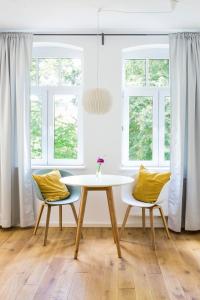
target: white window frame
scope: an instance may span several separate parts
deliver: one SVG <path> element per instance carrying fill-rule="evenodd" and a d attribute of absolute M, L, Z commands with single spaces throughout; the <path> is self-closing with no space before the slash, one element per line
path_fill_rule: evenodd
<path fill-rule="evenodd" d="M 78 86 L 31 86 L 31 94 L 40 96 L 42 100 L 42 155 L 43 155 L 42 159 L 31 159 L 31 164 L 34 166 L 82 166 L 83 164 L 83 114 L 81 102 L 82 90 L 82 85 Z M 53 102 L 53 94 L 62 95 L 68 94 L 77 96 L 78 104 L 78 121 L 77 136 L 78 140 L 77 155 L 77 159 L 53 159 L 54 152 L 54 148 L 53 125 L 54 121 Z M 77 58 L 81 60 L 82 69 L 83 71 L 83 55 L 81 49 L 72 47 L 67 48 L 63 47 L 53 47 L 49 46 L 43 47 L 40 46 L 35 48 L 33 52 L 33 59 L 58 58 Z M 39 73 L 37 69 L 37 77 Z M 39 82 L 38 78 L 37 79 L 38 84 Z"/>
<path fill-rule="evenodd" d="M 168 88 L 160 88 L 159 91 L 159 166 L 169 166 L 169 164 L 170 162 L 165 160 L 164 157 L 164 145 L 165 139 L 164 141 L 165 127 L 165 97 L 170 97 L 170 89 Z"/>
<path fill-rule="evenodd" d="M 81 93 L 80 89 L 72 87 L 53 87 L 48 89 L 48 128 L 48 150 L 49 148 L 48 155 L 48 164 L 51 165 L 65 165 L 67 161 L 67 165 L 71 166 L 76 165 L 80 165 L 83 163 L 82 150 L 82 120 L 81 105 L 80 101 Z M 54 156 L 54 95 L 74 95 L 77 97 L 78 103 L 78 125 L 77 132 L 78 138 L 77 155 L 77 159 L 55 159 Z"/>
<path fill-rule="evenodd" d="M 42 107 L 42 158 L 40 159 L 31 159 L 31 164 L 34 165 L 47 165 L 47 149 L 48 145 L 47 134 L 46 130 L 47 126 L 47 89 L 42 87 L 32 87 L 31 90 L 31 95 L 35 95 L 39 97 L 41 99 Z"/>
<path fill-rule="evenodd" d="M 142 164 L 145 164 L 146 166 L 157 165 L 158 149 L 157 137 L 158 133 L 158 96 L 157 89 L 153 88 L 132 88 L 128 87 L 124 95 L 124 112 L 123 121 L 124 119 L 123 126 L 123 149 L 123 165 L 128 166 L 138 166 Z M 152 160 L 150 161 L 142 161 L 144 160 L 133 161 L 129 160 L 129 97 L 131 97 L 132 96 L 143 96 L 152 97 L 153 104 L 152 111 L 152 126 L 153 130 L 152 135 Z"/>
<path fill-rule="evenodd" d="M 147 86 L 141 87 L 136 87 L 125 84 L 125 60 L 128 59 L 147 59 L 147 63 L 150 58 L 151 59 L 169 59 L 168 50 L 167 48 L 161 48 L 161 49 L 150 47 L 151 48 L 145 47 L 146 48 L 129 51 L 124 51 L 123 56 L 123 68 L 122 66 L 123 74 L 122 87 L 123 91 L 122 96 L 123 111 L 122 120 L 122 166 L 127 167 L 137 167 L 144 163 L 145 166 L 156 167 L 169 167 L 170 161 L 164 160 L 164 130 L 165 122 L 164 118 L 165 108 L 165 97 L 170 95 L 170 87 L 148 87 L 148 76 L 146 72 L 146 74 Z M 133 161 L 129 160 L 129 96 L 148 96 L 153 97 L 153 143 L 152 152 L 153 156 L 151 161 L 146 161 L 141 160 Z M 146 70 L 147 72 L 147 64 L 146 65 Z M 170 77 L 169 80 L 170 83 Z"/>

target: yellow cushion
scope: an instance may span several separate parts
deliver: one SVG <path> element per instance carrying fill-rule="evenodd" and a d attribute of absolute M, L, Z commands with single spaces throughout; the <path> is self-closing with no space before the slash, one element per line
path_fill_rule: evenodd
<path fill-rule="evenodd" d="M 54 170 L 49 173 L 40 175 L 34 174 L 32 175 L 39 187 L 42 194 L 46 200 L 51 201 L 61 200 L 67 198 L 70 194 L 70 193 L 67 188 L 66 185 L 60 182 L 61 175 L 59 171 L 60 170 Z"/>
<path fill-rule="evenodd" d="M 163 187 L 167 181 L 169 181 L 171 173 L 170 172 L 154 173 L 150 172 L 143 166 L 141 166 L 138 175 L 136 183 L 134 189 L 133 193 L 133 197 L 137 200 L 144 202 L 149 202 L 151 203 L 156 201 Z"/>

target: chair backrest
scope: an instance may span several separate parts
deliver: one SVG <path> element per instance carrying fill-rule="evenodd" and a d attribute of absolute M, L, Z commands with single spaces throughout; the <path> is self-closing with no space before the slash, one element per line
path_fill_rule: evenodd
<path fill-rule="evenodd" d="M 37 198 L 42 201 L 46 200 L 43 197 L 39 187 L 37 183 L 33 177 L 33 181 L 34 191 L 35 193 Z M 33 174 L 36 174 L 41 175 L 46 174 L 56 169 L 43 169 L 41 170 L 35 170 L 34 169 Z M 79 187 L 67 186 L 68 189 L 70 193 L 71 194 L 77 192 L 75 193 L 80 193 L 80 189 Z M 60 171 L 61 177 L 73 176 L 74 175 L 69 172 L 64 170 L 61 170 L 57 169 Z"/>
<path fill-rule="evenodd" d="M 169 192 L 170 180 L 167 182 L 166 182 L 161 191 L 156 202 L 154 203 L 156 204 L 160 204 L 158 205 L 163 204 L 164 204 L 164 202 L 168 200 L 169 194 Z"/>
<path fill-rule="evenodd" d="M 164 202 L 168 200 L 168 195 L 169 191 L 170 179 L 163 187 L 161 190 L 161 191 L 156 202 L 153 203 L 155 204 L 159 204 L 159 205 L 164 203 Z M 136 181 L 133 182 L 133 183 L 125 185 L 121 187 L 121 195 L 123 200 L 123 197 L 127 197 L 128 198 L 132 197 L 134 187 L 136 183 Z M 137 175 L 136 174 L 132 176 L 135 179 Z"/>
<path fill-rule="evenodd" d="M 135 179 L 132 183 L 124 185 L 121 186 L 121 194 L 123 200 L 123 197 L 132 197 L 133 190 L 136 183 Z M 135 175 L 131 176 L 132 178 L 136 179 L 136 175 L 137 177 L 136 173 Z"/>

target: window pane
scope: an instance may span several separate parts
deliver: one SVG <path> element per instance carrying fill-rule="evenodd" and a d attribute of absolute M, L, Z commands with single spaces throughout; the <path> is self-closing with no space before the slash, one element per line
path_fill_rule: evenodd
<path fill-rule="evenodd" d="M 62 59 L 61 62 L 61 81 L 62 85 L 72 86 L 76 85 L 74 86 L 80 85 L 81 81 L 81 60 L 79 59 Z"/>
<path fill-rule="evenodd" d="M 130 96 L 129 99 L 129 160 L 152 160 L 152 147 L 153 121 L 152 123 L 153 115 L 153 98 L 148 96 Z"/>
<path fill-rule="evenodd" d="M 42 86 L 48 85 L 50 86 L 54 86 L 59 84 L 59 75 L 60 71 L 59 70 L 60 66 L 60 62 L 59 59 L 47 58 L 49 59 L 44 58 L 46 59 L 39 59 L 39 85 Z"/>
<path fill-rule="evenodd" d="M 37 72 L 36 61 L 37 63 L 36 59 L 32 59 L 31 69 L 30 71 L 31 85 L 33 86 L 37 85 Z"/>
<path fill-rule="evenodd" d="M 170 161 L 170 142 L 171 124 L 171 108 L 170 97 L 168 96 L 169 97 L 165 97 L 165 125 L 164 142 L 164 159 L 168 161 L 169 159 Z"/>
<path fill-rule="evenodd" d="M 42 105 L 41 101 L 38 96 L 34 95 L 31 95 L 31 158 L 34 159 L 42 159 Z"/>
<path fill-rule="evenodd" d="M 145 72 L 146 66 L 146 61 L 144 60 L 128 59 L 130 60 L 125 60 L 125 81 L 126 85 L 143 86 L 147 85 L 146 84 L 146 70 Z"/>
<path fill-rule="evenodd" d="M 149 62 L 149 84 L 150 86 L 167 87 L 169 84 L 169 60 L 167 59 L 150 59 Z"/>
<path fill-rule="evenodd" d="M 76 96 L 72 95 L 55 95 L 54 98 L 54 159 L 77 159 L 77 148 L 78 144 L 77 135 L 77 126 L 78 106 L 78 102 Z"/>

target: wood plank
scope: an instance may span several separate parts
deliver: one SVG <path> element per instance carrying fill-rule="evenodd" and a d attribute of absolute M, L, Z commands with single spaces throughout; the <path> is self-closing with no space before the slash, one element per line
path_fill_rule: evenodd
<path fill-rule="evenodd" d="M 24 284 L 20 291 L 17 295 L 15 299 L 18 300 L 31 300 L 33 299 L 35 294 L 38 287 L 37 285 L 25 284 Z"/>
<path fill-rule="evenodd" d="M 129 263 L 131 267 L 133 273 L 132 274 L 134 282 L 136 299 L 153 300 L 151 292 L 151 287 L 148 278 L 145 266 L 145 261 L 143 253 L 143 249 L 144 245 L 146 245 L 146 247 L 151 247 L 151 244 L 148 239 L 148 244 L 144 244 L 145 235 L 141 235 L 142 231 L 143 230 L 131 229 L 133 228 L 128 228 L 124 233 L 124 240 L 128 240 L 128 242 L 124 241 L 121 244 L 121 245 L 124 255 Z"/>
<path fill-rule="evenodd" d="M 134 281 L 133 278 L 133 272 L 130 262 L 122 258 L 118 263 L 118 288 L 121 289 L 134 289 L 135 287 Z"/>
<path fill-rule="evenodd" d="M 75 273 L 72 280 L 72 284 L 67 298 L 69 300 L 78 300 L 82 299 L 82 300 L 86 299 L 85 294 L 86 296 L 86 288 L 89 278 L 89 274 L 87 273 Z"/>
<path fill-rule="evenodd" d="M 152 275 L 148 275 L 148 279 L 150 283 L 151 289 L 152 299 L 157 300 L 169 300 L 170 298 L 163 276 L 160 274 L 150 274 Z"/>
<path fill-rule="evenodd" d="M 158 260 L 156 254 L 156 252 L 152 249 L 151 244 L 149 244 L 146 240 L 146 236 L 151 242 L 151 239 L 150 234 L 151 236 L 150 230 L 146 230 L 149 236 L 142 235 L 140 242 L 140 259 L 145 261 L 144 262 L 144 271 L 147 277 L 149 291 L 150 291 L 152 299 L 156 300 L 165 299 L 170 299 L 163 276 L 162 277 L 161 271 Z"/>
<path fill-rule="evenodd" d="M 163 231 L 162 233 L 162 237 L 160 236 L 160 232 L 161 231 L 157 230 L 157 236 L 160 237 L 159 242 L 160 243 L 157 243 L 156 255 L 157 255 L 162 274 L 165 281 L 166 286 L 171 299 L 187 299 L 186 297 L 185 290 L 181 283 L 180 279 L 180 275 L 183 275 L 184 272 L 182 263 L 178 254 L 174 246 L 172 241 L 165 238 L 163 238 Z"/>
<path fill-rule="evenodd" d="M 4 248 L 0 250 L 5 250 L 9 251 L 8 252 L 3 263 L 7 262 L 6 268 L 4 268 L 4 272 L 0 277 L 0 282 L 1 286 L 0 293 L 0 299 L 6 298 L 10 299 L 14 299 L 17 297 L 20 290 L 25 284 L 30 273 L 32 269 L 31 268 L 34 264 L 34 259 L 37 247 L 34 247 L 34 240 L 39 238 L 39 235 L 37 238 L 32 236 L 32 229 L 28 229 L 30 230 L 25 230 L 17 231 L 15 236 L 16 240 L 8 241 L 8 245 L 4 243 Z M 12 264 L 8 264 L 8 260 L 12 258 Z M 25 243 L 24 241 L 24 237 L 27 237 L 28 234 L 29 238 L 28 240 L 27 238 Z"/>
<path fill-rule="evenodd" d="M 194 287 L 196 288 L 194 289 L 199 291 L 196 295 L 200 298 L 200 262 L 198 258 L 198 253 L 200 253 L 200 241 L 195 240 L 191 239 L 180 239 L 176 237 L 179 235 L 175 235 L 173 241 L 174 243 L 177 251 L 179 254 L 182 261 L 182 266 L 185 268 L 184 273 L 189 275 L 185 275 L 181 276 L 181 282 L 183 286 L 184 289 L 185 287 L 185 282 L 189 276 L 193 283 L 193 287 Z M 190 297 L 190 288 L 189 291 L 186 287 L 185 293 Z"/>
<path fill-rule="evenodd" d="M 63 261 L 63 265 L 60 272 L 56 274 L 56 281 L 51 289 L 51 293 L 50 294 L 49 299 L 54 300 L 60 300 L 67 299 L 67 294 L 68 296 L 71 287 L 76 268 L 76 262 L 74 262 L 74 259 L 69 260 L 68 258 L 67 260 Z"/>
<path fill-rule="evenodd" d="M 118 300 L 135 300 L 136 298 L 136 296 L 135 289 L 129 288 L 122 288 L 124 289 L 119 289 L 118 296 Z"/>
<path fill-rule="evenodd" d="M 5 242 L 11 237 L 10 236 L 14 234 L 14 231 L 11 229 L 0 229 L 0 248 L 4 243 Z"/>
<path fill-rule="evenodd" d="M 57 278 L 63 265 L 63 258 L 59 258 L 55 257 L 56 258 L 53 258 L 48 268 L 45 273 L 38 289 L 33 299 L 36 300 L 46 300 L 50 299 L 51 295 L 51 292 L 54 287 L 56 283 Z"/>
<path fill-rule="evenodd" d="M 102 299 L 110 300 L 117 299 L 118 285 L 117 268 L 118 270 L 118 262 L 112 252 L 112 255 L 108 255 L 108 253 L 105 258 L 105 262 L 104 269 L 105 267 L 104 276 L 104 284 L 103 295 Z"/>
<path fill-rule="evenodd" d="M 86 288 L 86 299 L 89 300 L 101 300 L 104 291 L 105 267 L 105 253 L 109 254 L 110 252 L 110 245 L 113 245 L 112 238 L 108 240 L 103 243 L 101 238 L 102 234 L 102 230 L 100 229 L 95 229 L 91 230 L 91 229 L 87 231 L 87 239 L 89 233 L 89 237 L 91 240 L 91 244 L 90 248 L 88 252 L 88 261 L 90 266 L 88 271 L 89 275 L 89 279 L 88 284 Z"/>

